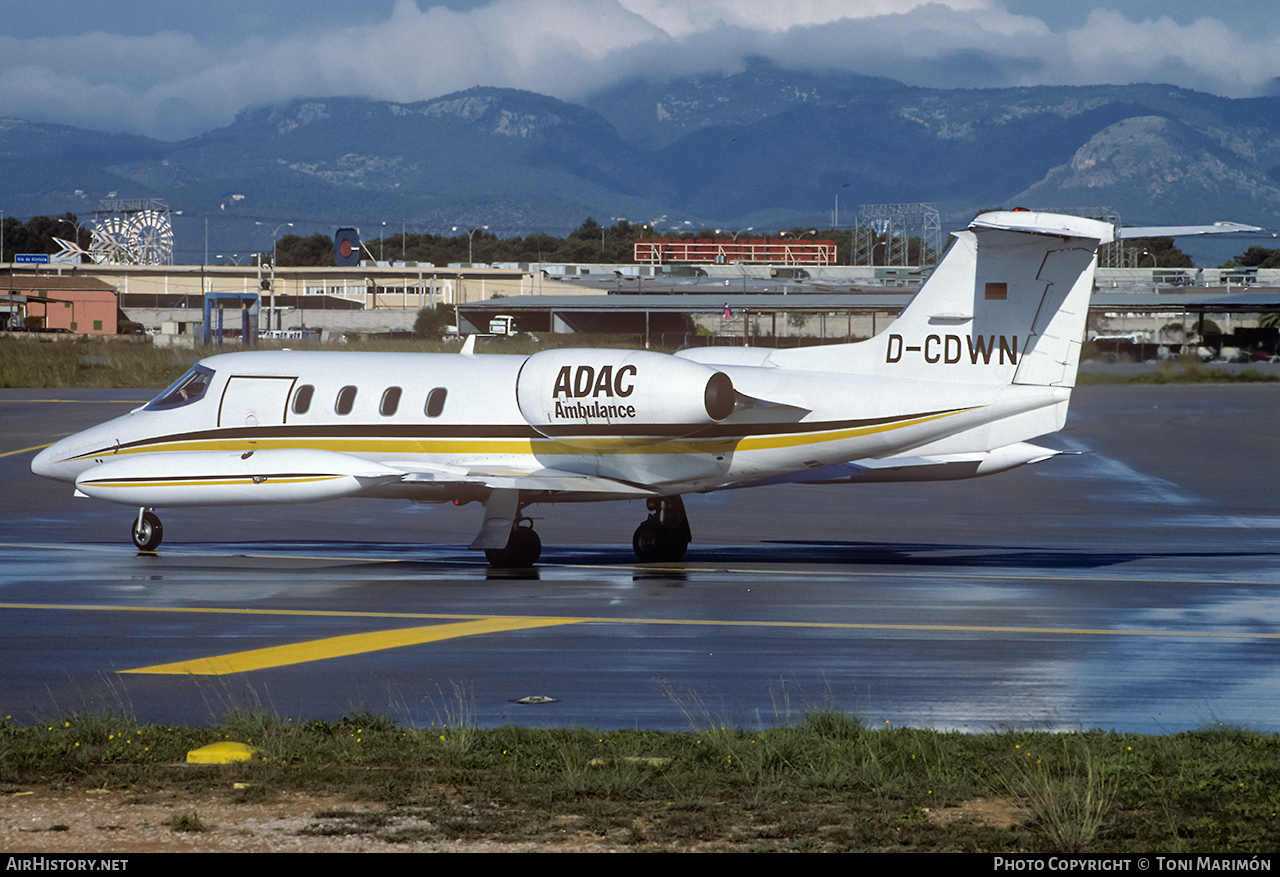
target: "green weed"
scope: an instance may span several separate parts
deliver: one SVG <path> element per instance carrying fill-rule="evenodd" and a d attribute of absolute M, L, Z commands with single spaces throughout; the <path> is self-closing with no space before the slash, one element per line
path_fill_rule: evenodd
<path fill-rule="evenodd" d="M 209 827 L 195 811 L 176 813 L 171 816 L 169 822 L 171 831 L 176 832 L 196 833 L 208 831 Z"/>
<path fill-rule="evenodd" d="M 448 694 L 437 684 L 439 702 L 432 701 L 437 717 L 433 724 L 443 751 L 455 759 L 465 755 L 472 749 L 477 737 L 475 714 L 474 690 L 469 684 L 451 681 Z"/>
<path fill-rule="evenodd" d="M 1051 838 L 1055 849 L 1071 852 L 1087 849 L 1107 820 L 1116 797 L 1117 785 L 1114 776 L 1109 776 L 1101 760 L 1092 753 L 1087 742 L 1073 734 L 1045 740 L 1046 745 L 1024 747 L 1017 743 L 1011 757 L 1012 775 L 1006 780 L 1010 793 L 1028 801 L 1038 825 Z"/>

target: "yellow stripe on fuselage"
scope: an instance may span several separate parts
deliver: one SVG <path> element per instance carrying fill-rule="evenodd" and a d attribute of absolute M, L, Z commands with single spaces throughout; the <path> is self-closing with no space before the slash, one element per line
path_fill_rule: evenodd
<path fill-rule="evenodd" d="M 369 454 L 397 455 L 427 455 L 576 456 L 584 454 L 646 455 L 720 454 L 821 444 L 892 431 L 938 420 L 974 410 L 966 408 L 873 425 L 773 435 L 720 436 L 704 438 L 690 437 L 675 439 L 624 437 L 586 437 L 569 442 L 549 438 L 513 439 L 457 438 L 437 439 L 286 437 L 256 438 L 209 438 L 185 441 L 160 439 L 156 443 L 85 455 L 91 457 L 190 451 L 230 451 L 278 449 L 317 449 L 363 456 Z"/>
<path fill-rule="evenodd" d="M 738 441 L 736 450 L 758 450 L 816 444 L 860 437 L 889 431 L 929 422 L 962 412 L 956 411 L 920 417 L 894 423 L 795 435 L 746 437 Z"/>
<path fill-rule="evenodd" d="M 125 481 L 105 480 L 89 480 L 84 484 L 98 488 L 178 487 L 251 485 L 269 482 L 273 485 L 307 483 L 314 483 L 340 479 L 347 476 L 337 475 L 324 475 L 326 476 L 300 477 L 260 476 L 264 482 L 256 482 L 253 476 L 215 477 L 202 478 L 194 477 L 189 480 L 151 479 L 138 479 Z"/>
<path fill-rule="evenodd" d="M 84 455 L 77 459 L 170 452 L 203 451 L 231 451 L 279 449 L 318 449 L 355 454 L 381 453 L 412 454 L 467 453 L 528 454 L 533 452 L 533 442 L 529 440 L 445 439 L 438 440 L 406 439 L 375 439 L 297 438 L 283 437 L 262 439 L 240 438 L 159 441 L 141 446 L 106 450 Z"/>

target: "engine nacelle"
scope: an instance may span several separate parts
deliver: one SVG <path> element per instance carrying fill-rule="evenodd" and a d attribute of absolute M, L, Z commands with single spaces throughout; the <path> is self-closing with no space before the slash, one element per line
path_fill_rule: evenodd
<path fill-rule="evenodd" d="M 722 421 L 735 411 L 736 394 L 729 376 L 704 364 L 648 351 L 599 349 L 547 350 L 533 355 L 524 363 L 517 380 L 518 405 L 527 422 L 540 434 L 569 444 L 588 445 L 605 437 L 641 444 L 689 436 L 705 426 Z"/>

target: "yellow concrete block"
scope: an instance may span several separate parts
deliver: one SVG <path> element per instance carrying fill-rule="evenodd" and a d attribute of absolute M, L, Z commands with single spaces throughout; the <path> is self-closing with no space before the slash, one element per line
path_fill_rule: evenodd
<path fill-rule="evenodd" d="M 259 751 L 255 748 L 246 744 L 235 742 L 218 742 L 190 751 L 187 755 L 187 763 L 210 764 L 221 764 L 251 760 L 258 757 Z"/>

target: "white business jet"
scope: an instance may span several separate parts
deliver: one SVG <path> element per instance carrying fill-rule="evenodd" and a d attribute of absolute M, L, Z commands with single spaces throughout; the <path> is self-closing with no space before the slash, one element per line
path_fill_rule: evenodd
<path fill-rule="evenodd" d="M 353 496 L 427 502 L 484 503 L 484 520 L 470 548 L 483 550 L 494 566 L 529 566 L 539 558 L 542 544 L 523 511 L 534 503 L 645 499 L 650 513 L 634 533 L 633 546 L 641 561 L 677 561 L 692 538 L 681 495 L 762 484 L 960 479 L 990 474 L 1050 458 L 1057 452 L 1027 442 L 1062 428 L 1077 370 L 1098 247 L 1113 240 L 1112 224 L 1071 216 L 1013 211 L 983 214 L 955 238 L 944 259 L 896 321 L 870 341 L 802 349 L 714 348 L 667 354 L 638 350 L 552 349 L 529 355 L 474 355 L 474 337 L 458 355 L 267 351 L 225 354 L 204 359 L 145 407 L 47 447 L 31 464 L 35 474 L 74 483 L 78 494 L 138 507 L 131 534 L 139 550 L 155 550 L 163 535 L 156 508 L 306 502 Z"/>

